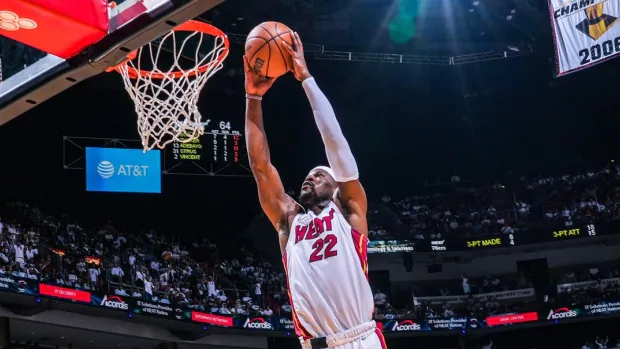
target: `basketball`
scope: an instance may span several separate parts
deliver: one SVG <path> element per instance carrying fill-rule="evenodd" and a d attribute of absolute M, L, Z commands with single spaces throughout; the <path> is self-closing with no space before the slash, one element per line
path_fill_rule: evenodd
<path fill-rule="evenodd" d="M 293 46 L 292 33 L 290 28 L 283 24 L 278 22 L 264 22 L 255 27 L 249 34 L 245 43 L 245 54 L 252 69 L 261 75 L 272 78 L 279 77 L 292 69 L 293 65 L 292 58 L 280 40 L 283 40 Z"/>

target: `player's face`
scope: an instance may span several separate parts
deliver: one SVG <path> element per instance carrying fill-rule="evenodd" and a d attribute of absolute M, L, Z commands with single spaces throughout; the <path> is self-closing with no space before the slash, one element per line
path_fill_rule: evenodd
<path fill-rule="evenodd" d="M 327 200 L 331 200 L 335 189 L 335 183 L 329 174 L 322 170 L 317 170 L 313 171 L 307 176 L 302 185 L 299 201 L 302 205 L 309 206 L 316 205 Z"/>

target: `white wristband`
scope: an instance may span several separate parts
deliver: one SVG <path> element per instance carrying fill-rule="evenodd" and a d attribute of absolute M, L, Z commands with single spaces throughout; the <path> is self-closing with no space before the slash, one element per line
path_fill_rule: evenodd
<path fill-rule="evenodd" d="M 260 96 L 258 96 L 246 94 L 245 97 L 248 99 L 252 99 L 260 101 L 262 101 L 262 97 Z"/>

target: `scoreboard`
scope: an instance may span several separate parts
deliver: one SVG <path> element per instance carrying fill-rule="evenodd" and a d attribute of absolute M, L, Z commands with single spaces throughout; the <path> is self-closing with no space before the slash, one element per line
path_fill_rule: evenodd
<path fill-rule="evenodd" d="M 167 148 L 164 160 L 164 173 L 171 174 L 187 174 L 228 175 L 240 176 L 249 174 L 247 170 L 247 154 L 242 132 L 234 127 L 230 121 L 219 121 L 207 120 L 204 124 L 204 133 L 201 137 L 191 140 L 181 137 Z"/>

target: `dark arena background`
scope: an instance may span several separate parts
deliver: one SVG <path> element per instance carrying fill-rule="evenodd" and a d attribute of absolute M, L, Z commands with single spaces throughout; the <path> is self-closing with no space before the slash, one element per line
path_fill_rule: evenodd
<path fill-rule="evenodd" d="M 193 348 L 299 348 L 293 325 L 276 233 L 261 211 L 245 151 L 243 45 L 247 33 L 262 21 L 280 21 L 298 32 L 304 42 L 309 69 L 332 104 L 360 168 L 360 177 L 369 197 L 370 279 L 376 305 L 375 318 L 390 348 L 458 349 L 599 348 L 620 346 L 620 198 L 619 135 L 618 59 L 590 67 L 590 60 L 614 58 L 613 40 L 585 50 L 584 70 L 560 77 L 553 11 L 546 0 L 126 0 L 107 9 L 112 20 L 99 39 L 62 59 L 19 42 L 11 36 L 28 30 L 28 23 L 0 14 L 0 181 L 0 348 L 188 349 Z M 191 18 L 212 24 L 228 34 L 231 50 L 222 70 L 213 76 L 202 91 L 198 105 L 209 130 L 191 148 L 171 145 L 154 158 L 160 170 L 148 173 L 156 183 L 149 194 L 129 185 L 119 192 L 103 192 L 87 184 L 88 148 L 141 149 L 134 106 L 118 73 L 102 71 L 126 54 L 119 46 L 138 48 Z M 279 78 L 264 99 L 263 110 L 272 158 L 289 193 L 296 197 L 307 170 L 326 162 L 324 148 L 305 94 L 291 73 Z M 612 31 L 620 0 L 594 1 L 568 1 L 555 17 L 605 2 L 605 22 Z M 118 24 L 130 3 L 150 5 L 128 23 Z M 30 72 L 41 62 L 55 66 L 38 75 Z M 9 0 L 16 8 L 31 1 Z M 57 32 L 44 40 L 60 40 Z"/>

